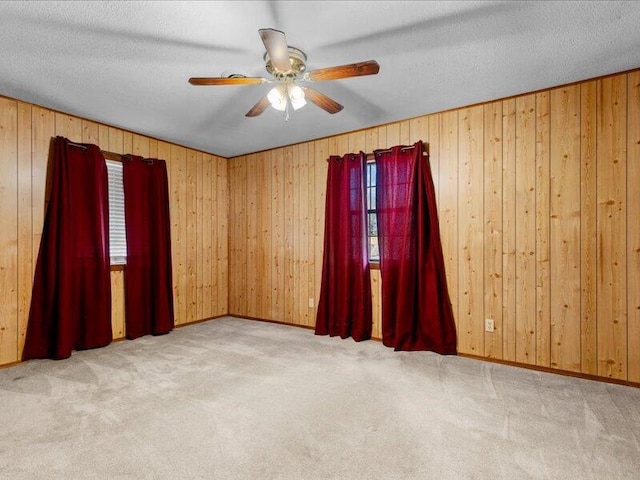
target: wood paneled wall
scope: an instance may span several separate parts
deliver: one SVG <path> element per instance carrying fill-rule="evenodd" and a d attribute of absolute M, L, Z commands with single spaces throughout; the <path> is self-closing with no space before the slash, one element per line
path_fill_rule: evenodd
<path fill-rule="evenodd" d="M 449 289 L 457 324 L 459 352 L 468 354 L 640 383 L 640 75 L 637 71 L 417 118 L 366 130 L 231 159 L 229 165 L 230 218 L 229 313 L 313 327 L 320 286 L 327 156 L 423 141 L 429 143 Z M 374 336 L 380 337 L 380 275 L 373 271 Z M 485 318 L 495 320 L 495 332 L 484 332 Z"/>
<path fill-rule="evenodd" d="M 178 325 L 228 313 L 313 327 L 319 294 L 322 262 L 327 156 L 423 141 L 429 145 L 450 294 L 457 325 L 460 353 L 640 383 L 640 152 L 640 72 L 636 71 L 437 114 L 228 160 L 10 99 L 0 98 L 0 365 L 19 360 L 26 328 L 33 275 L 45 210 L 46 171 L 51 137 L 61 134 L 74 141 L 92 143 L 114 153 L 130 153 L 167 159 L 170 185 L 175 308 Z M 124 337 L 123 272 L 112 272 L 114 337 Z M 380 274 L 372 271 L 374 313 L 373 335 L 381 337 Z M 495 319 L 495 332 L 484 332 L 485 318 Z"/>
<path fill-rule="evenodd" d="M 0 97 L 0 365 L 18 361 L 21 357 L 27 325 L 32 283 L 44 218 L 46 173 L 51 139 L 59 134 L 73 141 L 97 144 L 101 149 L 121 154 L 129 153 L 167 160 L 169 178 L 175 313 L 177 325 L 226 314 L 228 310 L 227 245 L 227 160 L 221 158 L 10 99 Z M 124 272 L 115 270 L 112 274 L 113 300 L 113 329 L 115 338 L 123 338 L 125 333 L 124 310 Z"/>

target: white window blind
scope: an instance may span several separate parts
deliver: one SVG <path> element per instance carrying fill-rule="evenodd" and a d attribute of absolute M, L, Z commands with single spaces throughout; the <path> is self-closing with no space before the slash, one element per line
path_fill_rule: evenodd
<path fill-rule="evenodd" d="M 110 160 L 106 160 L 106 164 L 108 171 L 109 203 L 109 234 L 111 265 L 122 265 L 126 264 L 127 249 L 126 238 L 124 206 L 123 175 L 123 168 L 121 162 Z"/>

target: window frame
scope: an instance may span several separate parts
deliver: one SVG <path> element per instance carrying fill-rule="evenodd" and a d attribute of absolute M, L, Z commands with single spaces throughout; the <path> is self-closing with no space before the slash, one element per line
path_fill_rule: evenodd
<path fill-rule="evenodd" d="M 365 163 L 364 185 L 365 191 L 366 226 L 367 238 L 367 253 L 369 264 L 374 268 L 379 268 L 380 262 L 379 245 L 379 241 L 377 223 L 377 210 L 375 200 L 371 201 L 377 197 L 376 168 L 376 163 L 375 158 L 368 158 Z M 372 247 L 371 238 L 376 238 L 376 243 L 378 247 L 378 256 L 373 258 L 371 253 Z M 376 217 L 375 235 L 370 235 L 370 219 L 372 215 Z M 373 190 L 374 194 L 370 195 Z"/>

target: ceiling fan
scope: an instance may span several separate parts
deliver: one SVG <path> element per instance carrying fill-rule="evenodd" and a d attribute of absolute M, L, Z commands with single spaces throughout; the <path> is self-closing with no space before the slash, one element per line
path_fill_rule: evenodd
<path fill-rule="evenodd" d="M 262 114 L 269 105 L 278 110 L 287 112 L 290 104 L 295 111 L 305 105 L 307 99 L 330 114 L 334 114 L 342 110 L 343 106 L 327 96 L 310 87 L 297 84 L 301 82 L 314 82 L 377 74 L 380 68 L 378 63 L 374 60 L 319 69 L 307 72 L 306 67 L 307 55 L 298 48 L 288 46 L 285 35 L 282 31 L 271 29 L 260 29 L 259 33 L 266 49 L 264 57 L 267 72 L 271 75 L 271 79 L 260 77 L 248 77 L 238 74 L 234 74 L 227 77 L 193 77 L 189 79 L 189 83 L 200 86 L 221 85 L 247 85 L 267 83 L 276 83 L 278 84 L 256 103 L 245 116 L 254 117 Z"/>

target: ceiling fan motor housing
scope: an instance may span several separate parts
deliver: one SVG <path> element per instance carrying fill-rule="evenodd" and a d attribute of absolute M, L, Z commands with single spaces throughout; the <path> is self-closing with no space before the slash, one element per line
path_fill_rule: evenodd
<path fill-rule="evenodd" d="M 293 80 L 303 73 L 306 69 L 306 64 L 307 56 L 303 51 L 297 48 L 289 46 L 288 48 L 291 67 L 289 71 L 282 71 L 273 66 L 272 62 L 267 52 L 263 55 L 266 62 L 266 69 L 275 79 L 282 80 Z"/>

